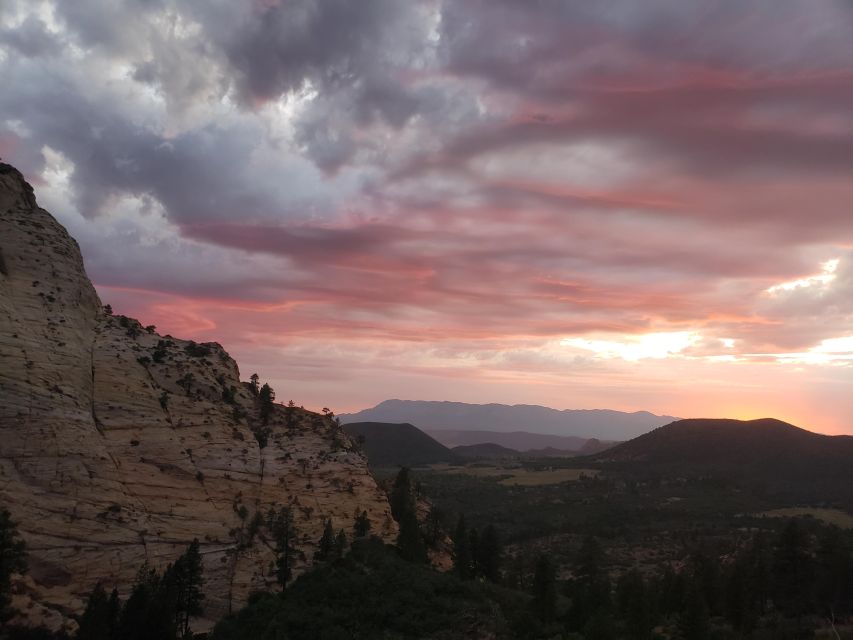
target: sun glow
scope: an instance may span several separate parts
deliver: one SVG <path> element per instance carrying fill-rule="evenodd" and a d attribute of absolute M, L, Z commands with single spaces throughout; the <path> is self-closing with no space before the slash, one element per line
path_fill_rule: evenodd
<path fill-rule="evenodd" d="M 619 358 L 628 361 L 636 361 L 644 359 L 661 359 L 679 354 L 700 340 L 696 333 L 687 331 L 680 332 L 663 332 L 632 336 L 625 336 L 618 340 L 593 340 L 582 338 L 568 338 L 561 341 L 562 346 L 572 347 L 594 352 L 597 356 L 608 359 Z"/>
<path fill-rule="evenodd" d="M 836 274 L 840 261 L 839 259 L 831 259 L 821 264 L 821 268 L 822 272 L 820 274 L 782 283 L 772 286 L 767 289 L 767 293 L 774 294 L 783 291 L 791 291 L 816 285 L 821 285 L 825 286 L 832 282 L 836 278 Z"/>
<path fill-rule="evenodd" d="M 834 338 L 824 339 L 817 345 L 804 352 L 769 354 L 748 354 L 752 357 L 760 357 L 771 355 L 776 358 L 778 362 L 788 364 L 799 364 L 822 365 L 832 364 L 841 365 L 849 365 L 853 360 L 853 335 Z"/>

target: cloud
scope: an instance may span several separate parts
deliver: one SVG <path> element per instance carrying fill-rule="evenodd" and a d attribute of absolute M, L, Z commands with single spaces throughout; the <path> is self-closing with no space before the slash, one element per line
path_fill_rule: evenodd
<path fill-rule="evenodd" d="M 27 57 L 33 57 L 50 56 L 58 54 L 62 48 L 56 34 L 49 31 L 46 24 L 38 17 L 34 15 L 27 15 L 20 24 L 13 28 L 0 28 L 0 44 L 19 55 Z"/>

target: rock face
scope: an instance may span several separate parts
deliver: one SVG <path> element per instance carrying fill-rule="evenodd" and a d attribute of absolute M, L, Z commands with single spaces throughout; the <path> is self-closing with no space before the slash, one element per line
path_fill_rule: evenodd
<path fill-rule="evenodd" d="M 28 546 L 30 574 L 18 582 L 14 603 L 29 616 L 54 628 L 75 626 L 68 616 L 81 612 L 86 595 L 100 580 L 108 590 L 116 585 L 125 596 L 143 562 L 160 569 L 178 556 L 195 537 L 200 541 L 204 560 L 206 601 L 205 618 L 193 625 L 198 629 L 245 602 L 250 591 L 275 587 L 273 544 L 262 519 L 271 508 L 292 507 L 299 540 L 296 574 L 308 566 L 327 519 L 351 536 L 355 514 L 367 510 L 373 532 L 391 541 L 397 533 L 386 498 L 368 471 L 365 458 L 331 419 L 296 408 L 274 407 L 267 446 L 261 447 L 256 433 L 261 426 L 257 399 L 248 385 L 240 382 L 237 365 L 217 343 L 200 344 L 161 336 L 131 319 L 106 313 L 85 273 L 78 245 L 49 213 L 38 207 L 31 188 L 14 168 L 0 163 L 0 505 L 10 510 Z"/>

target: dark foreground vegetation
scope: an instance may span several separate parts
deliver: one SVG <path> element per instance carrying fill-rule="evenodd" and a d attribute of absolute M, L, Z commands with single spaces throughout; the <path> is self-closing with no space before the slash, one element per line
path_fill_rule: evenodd
<path fill-rule="evenodd" d="M 456 575 L 434 571 L 424 564 L 414 564 L 403 559 L 397 551 L 374 538 L 356 541 L 346 557 L 301 576 L 283 594 L 257 594 L 243 611 L 219 623 L 212 635 L 213 640 L 343 640 L 353 638 L 440 638 L 514 637 L 511 626 L 523 623 L 528 616 L 525 605 L 528 597 L 485 582 L 460 580 Z"/>

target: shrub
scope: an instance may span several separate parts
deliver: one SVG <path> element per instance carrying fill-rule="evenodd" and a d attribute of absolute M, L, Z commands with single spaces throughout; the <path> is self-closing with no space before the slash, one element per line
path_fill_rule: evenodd
<path fill-rule="evenodd" d="M 205 357 L 211 354 L 212 351 L 209 345 L 205 344 L 199 344 L 191 340 L 184 348 L 184 350 L 190 357 Z"/>

